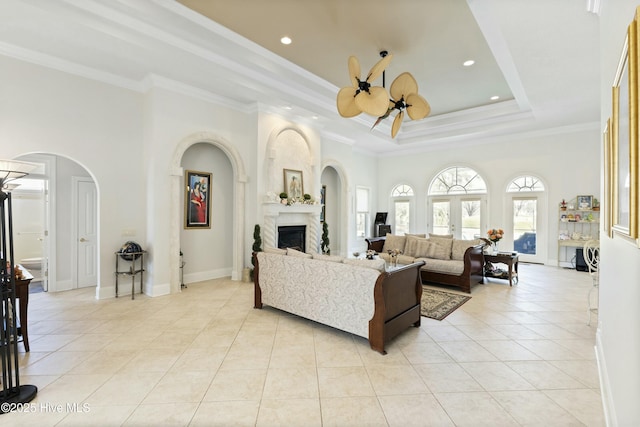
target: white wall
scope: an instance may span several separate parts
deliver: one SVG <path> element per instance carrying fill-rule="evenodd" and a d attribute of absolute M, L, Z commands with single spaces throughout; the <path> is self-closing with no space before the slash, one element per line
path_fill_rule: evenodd
<path fill-rule="evenodd" d="M 610 239 L 601 231 L 600 274 L 600 297 L 597 350 L 601 376 L 603 380 L 603 396 L 606 406 L 609 424 L 613 426 L 640 426 L 640 407 L 638 403 L 640 395 L 640 250 L 634 245 L 618 236 Z M 626 28 L 633 19 L 637 2 L 629 0 L 622 0 L 614 2 L 602 2 L 602 10 L 600 18 L 600 45 L 601 58 L 602 130 L 611 113 L 611 88 L 626 33 Z"/>
<path fill-rule="evenodd" d="M 100 242 L 99 279 L 101 286 L 113 288 L 114 253 L 126 239 L 122 235 L 122 229 L 127 228 L 137 230 L 137 235 L 132 238 L 143 240 L 146 211 L 144 200 L 144 184 L 142 152 L 142 96 L 137 93 L 5 57 L 0 56 L 0 81 L 2 85 L 2 95 L 0 99 L 0 115 L 2 122 L 0 129 L 0 150 L 3 158 L 14 158 L 23 154 L 36 152 L 57 154 L 75 161 L 89 171 L 97 184 L 99 200 Z"/>
<path fill-rule="evenodd" d="M 380 159 L 378 165 L 377 210 L 391 212 L 390 191 L 400 183 L 411 185 L 415 193 L 415 204 L 416 226 L 413 232 L 422 233 L 427 232 L 427 193 L 430 182 L 442 170 L 455 165 L 468 166 L 482 175 L 488 187 L 488 215 L 482 227 L 506 227 L 510 213 L 505 191 L 509 182 L 519 175 L 528 174 L 540 177 L 547 187 L 548 203 L 547 221 L 548 225 L 548 244 L 546 248 L 546 262 L 555 266 L 557 255 L 558 216 L 557 206 L 563 198 L 568 200 L 579 194 L 592 194 L 600 199 L 599 183 L 600 153 L 600 134 L 597 129 L 576 131 L 564 130 L 564 133 L 503 138 L 493 141 L 487 140 L 481 145 L 463 147 L 453 142 L 448 149 L 401 156 L 387 156 Z"/>

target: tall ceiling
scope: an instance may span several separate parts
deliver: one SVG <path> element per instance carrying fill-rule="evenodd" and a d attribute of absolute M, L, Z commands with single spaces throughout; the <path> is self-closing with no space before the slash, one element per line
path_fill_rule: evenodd
<path fill-rule="evenodd" d="M 268 110 L 317 128 L 325 136 L 378 153 L 412 151 L 507 137 L 515 133 L 565 132 L 583 128 L 597 129 L 600 118 L 598 16 L 587 12 L 584 0 L 327 0 L 317 1 L 281 0 L 0 0 L 0 54 L 143 92 L 155 85 L 190 94 L 243 111 Z M 348 120 L 337 115 L 335 99 L 338 88 L 350 85 L 346 59 L 353 54 L 360 60 L 363 75 L 379 60 L 382 49 L 394 56 L 384 75 L 386 88 L 401 72 L 409 71 L 417 80 L 420 92 L 432 106 L 431 116 L 417 122 L 406 119 L 397 138 L 390 138 L 390 119 L 371 131 L 375 118 L 364 114 Z M 280 38 L 286 35 L 294 41 L 289 45 L 280 44 Z M 474 66 L 462 66 L 465 60 L 475 60 Z M 373 83 L 382 86 L 382 78 Z"/>

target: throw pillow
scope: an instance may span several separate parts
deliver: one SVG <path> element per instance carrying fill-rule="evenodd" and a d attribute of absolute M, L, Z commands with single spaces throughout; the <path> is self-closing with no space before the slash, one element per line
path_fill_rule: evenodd
<path fill-rule="evenodd" d="M 344 264 L 359 266 L 368 268 L 372 268 L 382 272 L 386 271 L 385 270 L 385 261 L 381 259 L 367 260 L 369 259 L 359 259 L 345 258 L 343 261 Z"/>
<path fill-rule="evenodd" d="M 403 254 L 412 257 L 417 257 L 417 249 L 419 244 L 427 240 L 426 238 L 421 238 L 414 235 L 406 235 L 406 241 L 404 250 Z"/>
<path fill-rule="evenodd" d="M 464 260 L 464 254 L 469 247 L 485 243 L 482 239 L 466 240 L 461 240 L 453 239 L 451 259 L 456 260 Z"/>
<path fill-rule="evenodd" d="M 430 241 L 439 245 L 443 247 L 445 252 L 445 258 L 438 258 L 441 259 L 451 259 L 452 244 L 454 239 L 447 237 L 443 237 L 439 235 L 430 234 Z"/>
<path fill-rule="evenodd" d="M 426 234 L 415 234 L 405 233 L 405 236 L 412 236 L 422 238 L 426 238 Z"/>
<path fill-rule="evenodd" d="M 263 251 L 266 253 L 276 254 L 285 255 L 287 254 L 287 250 L 285 249 L 278 248 L 272 247 L 265 247 Z"/>
<path fill-rule="evenodd" d="M 405 248 L 406 236 L 399 236 L 388 233 L 386 236 L 385 241 L 382 252 L 386 254 L 388 250 L 400 249 L 399 250 L 404 252 Z"/>
<path fill-rule="evenodd" d="M 426 258 L 446 260 L 451 259 L 447 250 L 447 246 L 442 245 L 435 242 L 430 239 L 423 239 L 425 240 L 418 243 L 416 258 Z"/>
<path fill-rule="evenodd" d="M 429 233 L 429 237 L 444 238 L 453 239 L 453 234 L 439 234 Z"/>
<path fill-rule="evenodd" d="M 311 259 L 312 257 L 312 255 L 296 250 L 292 248 L 287 248 L 287 255 L 290 256 L 305 258 L 307 258 Z"/>

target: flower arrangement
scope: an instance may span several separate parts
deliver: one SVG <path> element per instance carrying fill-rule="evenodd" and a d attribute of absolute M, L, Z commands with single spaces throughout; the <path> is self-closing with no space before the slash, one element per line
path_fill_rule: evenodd
<path fill-rule="evenodd" d="M 500 241 L 503 237 L 504 233 L 504 230 L 499 228 L 497 229 L 492 228 L 487 231 L 488 238 L 491 242 L 496 243 Z"/>

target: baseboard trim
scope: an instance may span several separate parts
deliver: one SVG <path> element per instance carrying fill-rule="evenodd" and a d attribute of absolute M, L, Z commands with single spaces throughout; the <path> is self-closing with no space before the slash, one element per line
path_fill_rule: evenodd
<path fill-rule="evenodd" d="M 600 384 L 600 388 L 603 407 L 604 416 L 607 427 L 612 426 L 617 426 L 617 418 L 615 414 L 615 409 L 613 403 L 613 397 L 611 394 L 611 390 L 602 345 L 600 328 L 598 328 L 596 332 L 596 345 L 594 348 Z"/>
<path fill-rule="evenodd" d="M 184 275 L 184 281 L 186 284 L 190 284 L 198 282 L 216 279 L 226 277 L 232 276 L 232 268 L 222 268 L 224 269 L 219 269 L 187 274 Z"/>

